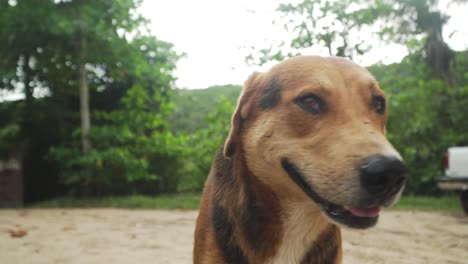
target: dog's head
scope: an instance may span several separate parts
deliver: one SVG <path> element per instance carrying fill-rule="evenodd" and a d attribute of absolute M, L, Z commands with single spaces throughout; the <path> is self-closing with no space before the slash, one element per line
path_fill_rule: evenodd
<path fill-rule="evenodd" d="M 345 59 L 337 58 L 325 58 L 314 56 L 302 56 L 289 59 L 275 66 L 267 73 L 255 73 L 246 81 L 235 112 L 233 116 L 231 132 L 225 144 L 224 155 L 229 157 L 237 153 L 243 156 L 250 171 L 263 182 L 268 185 L 283 199 L 312 199 L 332 221 L 354 228 L 366 228 L 372 226 L 377 222 L 379 211 L 382 206 L 389 206 L 398 199 L 406 180 L 401 157 L 385 137 L 386 121 L 387 117 L 385 96 L 372 75 L 365 69 Z"/>

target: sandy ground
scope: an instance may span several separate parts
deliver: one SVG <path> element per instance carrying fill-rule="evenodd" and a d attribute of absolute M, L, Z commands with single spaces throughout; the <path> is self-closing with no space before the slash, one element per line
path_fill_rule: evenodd
<path fill-rule="evenodd" d="M 197 211 L 124 210 L 112 209 L 65 209 L 39 210 L 0 210 L 0 264 L 45 264 L 58 263 L 89 264 L 166 263 L 191 263 L 191 255 L 194 225 Z M 366 231 L 343 230 L 344 243 L 344 263 L 354 264 L 369 263 L 410 263 L 414 264 L 431 263 L 468 263 L 468 218 L 460 214 L 392 211 L 383 213 L 377 227 Z M 12 237 L 12 230 L 17 236 L 25 235 L 17 238 Z"/>

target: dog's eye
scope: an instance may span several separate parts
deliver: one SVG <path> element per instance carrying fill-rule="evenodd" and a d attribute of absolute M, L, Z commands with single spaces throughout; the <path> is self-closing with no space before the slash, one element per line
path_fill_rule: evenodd
<path fill-rule="evenodd" d="M 374 110 L 379 114 L 384 114 L 386 110 L 386 101 L 384 97 L 380 96 L 374 96 L 372 100 L 372 104 L 371 105 Z"/>
<path fill-rule="evenodd" d="M 310 94 L 298 98 L 293 101 L 303 109 L 314 114 L 319 114 L 325 111 L 326 106 L 323 100 L 317 96 L 312 94 Z"/>

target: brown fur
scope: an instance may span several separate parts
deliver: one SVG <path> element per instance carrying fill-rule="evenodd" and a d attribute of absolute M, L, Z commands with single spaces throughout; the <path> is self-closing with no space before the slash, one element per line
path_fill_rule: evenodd
<path fill-rule="evenodd" d="M 358 168 L 364 157 L 376 153 L 399 155 L 385 138 L 386 114 L 379 115 L 371 108 L 371 97 L 384 95 L 374 78 L 364 69 L 345 59 L 304 56 L 289 59 L 279 64 L 266 73 L 255 73 L 246 81 L 233 117 L 231 131 L 223 148 L 219 152 L 214 161 L 205 185 L 195 232 L 194 263 L 341 263 L 341 237 L 339 227 L 323 214 L 317 204 L 292 181 L 280 164 L 285 157 L 301 170 L 307 182 L 312 185 L 321 196 L 334 203 L 354 207 L 363 197 L 358 178 Z M 315 94 L 327 101 L 327 114 L 322 116 L 308 113 L 293 103 L 295 99 L 309 93 Z"/>

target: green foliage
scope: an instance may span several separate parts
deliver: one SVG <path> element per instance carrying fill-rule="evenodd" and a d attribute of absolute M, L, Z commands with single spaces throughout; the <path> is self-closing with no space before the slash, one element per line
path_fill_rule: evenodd
<path fill-rule="evenodd" d="M 212 161 L 218 151 L 223 144 L 230 130 L 230 124 L 231 116 L 234 111 L 235 106 L 227 97 L 221 97 L 221 102 L 213 113 L 207 115 L 206 120 L 208 125 L 205 129 L 200 129 L 193 133 L 186 144 L 185 152 L 183 157 L 185 161 L 184 171 L 184 175 L 188 175 L 182 178 L 182 190 L 193 190 L 198 191 L 202 189 L 203 184 L 210 169 Z"/>
<path fill-rule="evenodd" d="M 16 103 L 12 102 L 7 102 L 9 103 L 4 103 L 0 104 L 0 155 L 6 154 L 13 149 L 15 144 L 19 144 L 20 130 L 20 126 L 17 121 L 20 112 L 17 110 L 21 108 L 21 104 Z"/>
<path fill-rule="evenodd" d="M 152 194 L 185 190 L 201 190 L 213 158 L 229 133 L 231 117 L 240 86 L 213 87 L 205 90 L 172 90 L 174 66 L 180 55 L 175 53 L 171 44 L 149 36 L 145 19 L 136 11 L 141 4 L 141 0 L 93 1 L 43 1 L 40 5 L 34 0 L 9 1 L 0 0 L 0 77 L 0 89 L 23 88 L 26 101 L 13 104 L 1 102 L 0 107 L 0 154 L 7 152 L 17 143 L 28 142 L 25 158 L 25 183 L 27 191 L 40 184 L 56 183 L 55 173 L 59 173 L 61 182 L 75 195 L 93 195 Z M 277 20 L 293 37 L 284 43 L 260 50 L 248 58 L 251 63 L 260 64 L 272 59 L 278 60 L 298 54 L 302 49 L 320 46 L 328 50 L 331 55 L 352 57 L 366 52 L 370 47 L 367 42 L 352 38 L 361 31 L 373 28 L 381 41 L 405 43 L 411 54 L 400 63 L 391 65 L 374 65 L 368 69 L 374 73 L 389 97 L 390 109 L 388 136 L 406 160 L 410 176 L 406 192 L 414 194 L 438 194 L 432 178 L 443 174 L 442 160 L 446 147 L 468 144 L 468 123 L 465 108 L 468 103 L 468 52 L 455 54 L 456 68 L 449 74 L 447 64 L 452 58 L 429 62 L 430 56 L 444 55 L 444 48 L 433 54 L 428 53 L 428 40 L 441 34 L 443 26 L 448 18 L 437 7 L 438 1 L 364 0 L 352 1 L 321 0 L 317 1 L 305 0 L 296 4 L 281 4 L 278 10 L 282 17 Z M 86 62 L 87 80 L 91 94 L 92 126 L 90 133 L 92 149 L 88 154 L 81 154 L 79 140 L 79 110 L 77 69 Z M 437 81 L 433 73 L 438 71 L 435 66 L 442 67 L 449 81 Z M 42 90 L 47 98 L 37 99 L 32 94 Z M 443 42 L 432 42 L 436 48 L 444 46 Z"/>
<path fill-rule="evenodd" d="M 149 35 L 147 21 L 137 10 L 141 4 L 141 0 L 69 1 L 59 1 L 47 0 L 40 4 L 32 0 L 11 1 L 0 0 L 0 39 L 2 43 L 0 47 L 0 89 L 11 89 L 24 86 L 25 106 L 15 120 L 0 130 L 0 141 L 11 134 L 11 128 L 19 128 L 16 140 L 20 142 L 25 140 L 30 143 L 27 152 L 25 180 L 26 185 L 39 184 L 48 176 L 41 168 L 54 167 L 52 175 L 60 174 L 59 181 L 75 194 L 89 195 L 143 193 L 150 194 L 175 191 L 177 187 L 179 154 L 184 138 L 172 136 L 167 119 L 173 108 L 170 98 L 175 64 L 180 56 L 174 52 L 172 44 L 157 39 Z M 79 150 L 79 129 L 78 70 L 83 64 L 86 68 L 86 79 L 91 95 L 92 128 L 90 134 L 92 150 L 84 155 Z M 40 99 L 34 98 L 33 92 L 45 89 L 46 98 Z M 52 131 L 43 134 L 46 127 Z M 39 169 L 33 172 L 32 167 Z"/>
<path fill-rule="evenodd" d="M 164 42 L 157 41 L 153 38 L 146 37 L 135 40 L 129 50 L 132 52 L 125 67 L 123 80 L 131 79 L 132 87 L 126 91 L 116 108 L 109 111 L 103 110 L 94 112 L 93 126 L 90 132 L 90 138 L 94 148 L 88 154 L 81 154 L 78 145 L 79 130 L 75 134 L 75 138 L 72 144 L 52 149 L 50 156 L 61 164 L 61 179 L 77 194 L 98 195 L 109 194 L 113 195 L 135 193 L 152 194 L 177 191 L 178 177 L 177 169 L 180 161 L 181 145 L 185 138 L 173 136 L 169 129 L 168 117 L 172 111 L 173 105 L 169 100 L 170 96 L 170 86 L 173 79 L 171 73 L 175 66 L 176 54 L 171 51 L 172 46 Z M 114 86 L 104 87 L 103 93 Z M 141 46 L 147 47 L 142 51 Z M 155 54 L 154 50 L 160 51 Z"/>
<path fill-rule="evenodd" d="M 0 154 L 4 153 L 8 151 L 12 148 L 12 143 L 16 142 L 19 134 L 20 129 L 19 125 L 15 124 L 9 124 L 9 125 L 2 127 L 0 127 Z"/>
<path fill-rule="evenodd" d="M 164 101 L 159 100 L 160 94 L 151 95 L 139 85 L 134 85 L 121 100 L 122 107 L 111 112 L 96 112 L 97 125 L 93 127 L 90 134 L 93 144 L 93 148 L 88 154 L 81 154 L 76 139 L 74 145 L 52 149 L 50 154 L 53 159 L 59 161 L 61 165 L 61 177 L 65 185 L 70 186 L 75 194 L 98 195 L 111 195 L 136 193 L 153 194 L 177 190 L 178 176 L 176 169 L 179 162 L 178 157 L 182 151 L 180 147 L 183 138 L 174 137 L 168 130 L 167 115 L 169 111 L 169 105 Z M 158 103 L 158 113 L 149 111 L 150 107 Z"/>
<path fill-rule="evenodd" d="M 155 197 L 144 196 L 138 195 L 115 197 L 87 198 L 65 197 L 55 199 L 42 202 L 35 203 L 30 206 L 33 208 L 132 208 L 155 209 L 198 209 L 200 204 L 200 193 L 180 193 L 178 194 L 162 195 Z M 434 198 L 435 197 L 413 196 L 406 196 L 402 197 L 395 207 L 390 208 L 390 210 L 417 210 L 432 211 L 455 212 L 460 211 L 460 204 L 458 196 L 453 195 Z"/>
<path fill-rule="evenodd" d="M 179 191 L 199 191 L 203 188 L 203 184 L 210 169 L 212 161 L 217 152 L 222 145 L 229 132 L 231 116 L 234 110 L 235 104 L 241 90 L 241 86 L 231 85 L 226 85 L 222 86 L 215 86 L 204 89 L 190 90 L 175 90 L 173 97 L 174 111 L 170 117 L 171 130 L 184 138 L 183 145 L 183 153 L 181 157 L 183 164 L 180 171 Z"/>
<path fill-rule="evenodd" d="M 436 211 L 440 211 L 459 212 L 461 211 L 460 202 L 459 196 L 451 195 L 437 197 L 419 196 L 403 196 L 397 204 L 391 209 L 400 210 L 413 210 Z"/>
<path fill-rule="evenodd" d="M 196 193 L 181 193 L 177 194 L 169 194 L 159 195 L 156 197 L 137 195 L 114 197 L 105 197 L 95 198 L 97 197 L 90 198 L 64 197 L 37 203 L 31 205 L 32 208 L 130 208 L 159 209 L 197 209 L 200 203 L 200 194 Z"/>
<path fill-rule="evenodd" d="M 32 94 L 39 88 L 47 88 L 49 93 L 62 95 L 78 94 L 77 82 L 79 59 L 79 50 L 82 40 L 86 45 L 86 62 L 89 73 L 88 80 L 91 90 L 96 89 L 98 83 L 108 83 L 120 76 L 129 56 L 128 44 L 131 34 L 133 39 L 143 38 L 142 31 L 146 30 L 146 20 L 135 11 L 140 5 L 140 0 L 98 1 L 57 1 L 49 0 L 43 1 L 39 4 L 34 0 L 24 0 L 16 1 L 0 0 L 0 23 L 3 27 L 0 31 L 0 39 L 2 43 L 0 47 L 0 74 L 2 78 L 0 84 L 0 89 L 12 89 L 19 84 L 23 84 L 27 100 L 32 100 Z"/>
<path fill-rule="evenodd" d="M 191 134 L 200 129 L 206 129 L 209 125 L 207 115 L 216 111 L 217 106 L 222 103 L 222 97 L 225 97 L 231 104 L 235 104 L 241 90 L 241 86 L 237 85 L 226 85 L 222 86 L 215 86 L 204 89 L 188 90 L 175 90 L 173 96 L 174 110 L 170 117 L 171 128 L 174 133 L 187 133 Z"/>
<path fill-rule="evenodd" d="M 389 97 L 389 111 L 388 134 L 389 139 L 402 154 L 407 164 L 410 177 L 406 190 L 407 193 L 418 194 L 435 194 L 439 192 L 435 186 L 434 178 L 443 175 L 443 158 L 447 147 L 468 145 L 468 121 L 465 109 L 468 104 L 468 82 L 464 72 L 468 67 L 467 52 L 457 54 L 458 65 L 460 69 L 455 76 L 458 81 L 458 85 L 452 88 L 442 81 L 433 79 L 428 68 L 417 55 L 408 57 L 399 64 L 374 66 L 368 68 L 374 74 Z"/>

